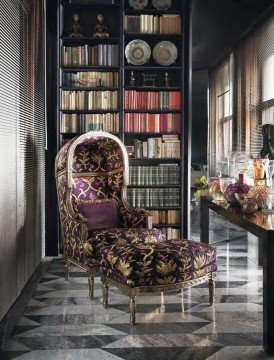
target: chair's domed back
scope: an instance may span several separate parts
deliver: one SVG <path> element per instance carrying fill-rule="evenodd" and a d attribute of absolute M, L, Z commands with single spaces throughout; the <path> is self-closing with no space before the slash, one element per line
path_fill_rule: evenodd
<path fill-rule="evenodd" d="M 56 160 L 56 171 L 59 205 L 64 202 L 67 195 L 67 201 L 72 209 L 76 209 L 78 200 L 98 200 L 102 199 L 113 198 L 120 202 L 124 185 L 128 185 L 128 156 L 124 145 L 118 138 L 106 132 L 98 131 L 92 131 L 71 140 L 64 145 L 57 155 Z"/>

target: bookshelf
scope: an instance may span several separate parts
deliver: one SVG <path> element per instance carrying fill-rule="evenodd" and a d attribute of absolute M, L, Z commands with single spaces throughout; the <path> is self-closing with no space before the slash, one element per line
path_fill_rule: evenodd
<path fill-rule="evenodd" d="M 187 227 L 188 195 L 186 190 L 188 165 L 188 135 L 189 45 L 189 1 L 172 0 L 170 7 L 165 10 L 156 9 L 150 0 L 144 9 L 135 9 L 131 7 L 128 0 L 63 0 L 59 2 L 58 20 L 58 115 L 57 130 L 59 148 L 65 142 L 78 134 L 91 130 L 102 129 L 117 135 L 127 147 L 130 158 L 130 184 L 128 188 L 128 200 L 132 206 L 141 206 L 153 211 L 153 226 L 166 229 L 168 237 L 187 236 Z M 152 51 L 148 61 L 142 65 L 134 65 L 128 61 L 125 52 L 127 45 L 134 40 L 146 41 Z M 164 41 L 170 42 L 178 49 L 173 63 L 167 66 L 161 65 L 154 59 L 153 50 L 158 43 Z M 98 14 L 103 14 L 109 36 L 101 38 L 93 37 L 93 31 L 96 25 Z M 74 15 L 79 15 L 79 23 L 82 29 L 82 37 L 70 37 Z M 166 52 L 171 52 L 172 48 L 164 48 L 163 58 Z"/>

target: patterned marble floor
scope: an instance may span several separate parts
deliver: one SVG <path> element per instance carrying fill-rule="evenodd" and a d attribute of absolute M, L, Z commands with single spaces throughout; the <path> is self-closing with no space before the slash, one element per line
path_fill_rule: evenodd
<path fill-rule="evenodd" d="M 81 270 L 74 268 L 68 282 L 64 282 L 62 259 L 53 259 L 47 269 L 14 331 L 0 355 L 1 360 L 13 359 L 28 360 L 109 360 L 113 359 L 140 360 L 169 360 L 206 359 L 210 360 L 243 359 L 268 359 L 262 348 L 262 270 L 247 260 L 246 242 L 244 237 L 237 241 L 218 246 L 218 261 L 219 267 L 216 288 L 216 303 L 214 309 L 208 305 L 208 290 L 206 284 L 184 292 L 183 297 L 178 293 L 150 296 L 138 296 L 137 326 L 129 325 L 128 298 L 116 289 L 110 288 L 110 306 L 108 310 L 103 309 L 100 280 L 96 280 L 95 298 L 93 302 L 88 299 L 87 279 Z"/>

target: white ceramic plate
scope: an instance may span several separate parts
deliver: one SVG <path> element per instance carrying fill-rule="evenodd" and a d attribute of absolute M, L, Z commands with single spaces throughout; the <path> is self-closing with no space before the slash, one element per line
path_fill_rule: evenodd
<path fill-rule="evenodd" d="M 129 0 L 129 5 L 134 9 L 141 9 L 145 8 L 148 4 L 148 0 Z"/>
<path fill-rule="evenodd" d="M 159 65 L 164 66 L 168 66 L 172 64 L 176 61 L 178 55 L 178 51 L 176 47 L 172 42 L 168 41 L 162 41 L 158 43 L 154 46 L 153 53 L 153 57 L 154 59 Z"/>
<path fill-rule="evenodd" d="M 125 55 L 128 62 L 134 65 L 142 65 L 146 63 L 149 59 L 151 55 L 151 51 L 150 47 L 145 41 L 138 39 L 136 39 L 127 44 L 125 51 Z"/>
<path fill-rule="evenodd" d="M 171 6 L 171 0 L 152 0 L 152 3 L 154 7 L 158 10 L 166 10 L 170 8 Z"/>

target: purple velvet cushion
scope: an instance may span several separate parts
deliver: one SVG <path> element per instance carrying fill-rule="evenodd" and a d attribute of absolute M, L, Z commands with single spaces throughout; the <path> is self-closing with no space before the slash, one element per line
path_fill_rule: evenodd
<path fill-rule="evenodd" d="M 118 211 L 118 205 L 116 200 L 110 199 L 105 200 L 98 200 L 94 201 L 90 200 L 79 200 L 77 203 L 77 207 L 80 213 L 87 219 L 88 223 L 87 224 L 88 230 L 94 230 L 115 228 L 120 226 L 120 223 Z"/>

